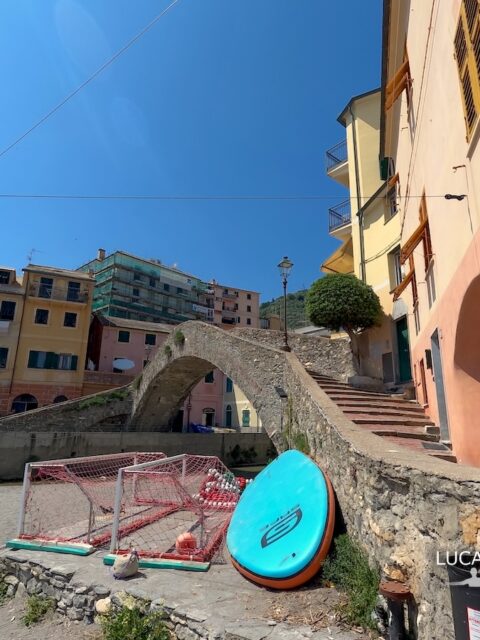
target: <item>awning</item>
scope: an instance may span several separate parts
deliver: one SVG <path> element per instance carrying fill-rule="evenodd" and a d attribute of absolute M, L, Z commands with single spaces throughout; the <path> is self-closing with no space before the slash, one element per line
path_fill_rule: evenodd
<path fill-rule="evenodd" d="M 325 273 L 341 273 L 346 274 L 353 273 L 354 269 L 353 260 L 353 244 L 351 236 L 348 240 L 344 241 L 342 245 L 335 250 L 321 265 L 320 270 Z"/>

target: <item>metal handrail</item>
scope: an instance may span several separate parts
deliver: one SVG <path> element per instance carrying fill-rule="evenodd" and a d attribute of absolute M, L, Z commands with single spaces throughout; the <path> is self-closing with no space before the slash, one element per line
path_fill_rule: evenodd
<path fill-rule="evenodd" d="M 351 215 L 350 200 L 345 200 L 340 203 L 336 206 L 329 209 L 329 230 L 330 232 L 347 224 L 351 223 Z"/>
<path fill-rule="evenodd" d="M 346 140 L 342 140 L 341 142 L 332 147 L 326 151 L 326 168 L 327 172 L 333 168 L 347 161 L 348 157 L 347 146 Z"/>

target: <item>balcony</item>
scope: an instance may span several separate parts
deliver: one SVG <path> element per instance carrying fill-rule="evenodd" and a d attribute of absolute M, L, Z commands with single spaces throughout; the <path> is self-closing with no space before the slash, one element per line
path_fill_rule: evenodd
<path fill-rule="evenodd" d="M 350 200 L 346 200 L 329 209 L 329 233 L 330 233 L 340 237 L 347 234 L 343 233 L 346 231 L 350 232 L 351 216 Z"/>
<path fill-rule="evenodd" d="M 326 152 L 326 169 L 327 175 L 344 186 L 349 187 L 348 159 L 347 144 L 345 139 L 328 150 Z"/>
<path fill-rule="evenodd" d="M 238 293 L 234 293 L 226 292 L 225 291 L 222 293 L 222 297 L 228 299 L 237 299 L 238 297 Z"/>
<path fill-rule="evenodd" d="M 76 289 L 68 289 L 58 288 L 43 284 L 32 284 L 28 290 L 28 295 L 34 297 L 79 303 L 86 303 L 88 299 L 88 292 L 81 292 Z"/>

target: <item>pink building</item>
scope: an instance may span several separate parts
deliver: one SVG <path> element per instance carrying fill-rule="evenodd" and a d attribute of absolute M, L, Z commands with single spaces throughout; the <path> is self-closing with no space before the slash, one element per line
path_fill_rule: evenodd
<path fill-rule="evenodd" d="M 155 356 L 157 350 L 165 341 L 175 327 L 170 325 L 94 315 L 90 329 L 84 386 L 83 391 L 84 395 L 127 384 L 133 380 Z M 225 384 L 225 374 L 216 369 L 199 382 L 186 400 L 175 421 L 174 429 L 180 431 L 191 423 L 203 424 L 211 426 L 223 426 L 223 395 Z M 121 360 L 130 360 L 134 366 L 127 370 L 121 369 Z"/>

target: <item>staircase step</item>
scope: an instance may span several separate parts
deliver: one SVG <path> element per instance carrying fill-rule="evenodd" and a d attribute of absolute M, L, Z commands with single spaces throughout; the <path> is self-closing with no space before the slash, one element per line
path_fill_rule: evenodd
<path fill-rule="evenodd" d="M 429 455 L 431 457 L 438 458 L 456 463 L 457 461 L 455 456 L 445 446 L 445 450 L 430 448 L 429 447 L 435 446 L 435 443 L 422 442 L 421 440 L 395 437 L 387 437 L 386 440 L 393 445 L 402 446 L 421 453 Z M 439 442 L 438 447 L 442 446 Z"/>
<path fill-rule="evenodd" d="M 368 424 L 418 426 L 423 428 L 428 425 L 435 425 L 432 421 L 425 417 L 415 418 L 417 417 L 403 416 L 387 416 L 383 415 L 378 417 L 367 413 L 363 413 L 359 414 L 349 414 L 349 419 L 358 424 Z"/>
<path fill-rule="evenodd" d="M 426 418 L 425 414 L 421 408 L 414 407 L 410 408 L 399 404 L 384 404 L 380 403 L 376 404 L 369 402 L 361 403 L 361 402 L 345 404 L 338 402 L 338 406 L 341 407 L 343 412 L 347 414 L 354 413 L 359 414 L 363 413 L 373 415 L 408 415 L 409 417 L 420 418 Z"/>
<path fill-rule="evenodd" d="M 336 402 L 339 401 L 366 402 L 370 401 L 375 402 L 379 402 L 389 404 L 404 403 L 409 403 L 409 401 L 394 396 L 364 392 L 358 392 L 358 391 L 349 389 L 348 391 L 338 391 L 326 392 L 329 397 Z M 412 402 L 412 406 L 416 406 L 416 403 Z"/>
<path fill-rule="evenodd" d="M 358 426 L 360 426 L 377 435 L 388 438 L 392 437 L 399 438 L 409 438 L 418 440 L 422 440 L 426 442 L 439 442 L 439 436 L 434 434 L 426 434 L 425 431 L 420 428 L 407 425 L 387 425 L 363 424 Z"/>

